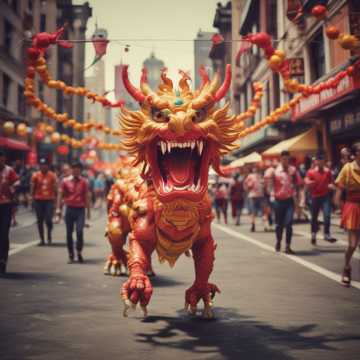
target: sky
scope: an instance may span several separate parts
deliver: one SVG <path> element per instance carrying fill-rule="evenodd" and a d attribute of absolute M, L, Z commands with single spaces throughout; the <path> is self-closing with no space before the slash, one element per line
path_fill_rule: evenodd
<path fill-rule="evenodd" d="M 156 57 L 164 61 L 170 77 L 175 80 L 179 79 L 178 69 L 189 71 L 193 77 L 194 60 L 193 41 L 196 37 L 198 30 L 213 32 L 217 30 L 212 27 L 218 0 L 92 0 L 88 1 L 93 10 L 93 16 L 89 19 L 87 29 L 87 38 L 90 38 L 94 31 L 96 20 L 99 27 L 107 29 L 109 39 L 117 39 L 109 44 L 107 53 L 104 58 L 106 70 L 106 88 L 111 91 L 114 87 L 114 65 L 121 62 L 129 64 L 130 80 L 138 85 L 143 61 L 150 55 L 153 49 Z M 86 65 L 90 64 L 94 56 L 93 45 L 89 42 L 86 46 Z M 82 4 L 85 0 L 73 0 L 73 4 Z M 130 50 L 126 53 L 124 49 L 126 44 L 130 45 Z M 84 76 L 91 75 L 93 70 L 89 69 Z M 157 39 L 170 39 L 170 41 L 161 41 Z M 134 41 L 141 38 L 147 41 Z"/>

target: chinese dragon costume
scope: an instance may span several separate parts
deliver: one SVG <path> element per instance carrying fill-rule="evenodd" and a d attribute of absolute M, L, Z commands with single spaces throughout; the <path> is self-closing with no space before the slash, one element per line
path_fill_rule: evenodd
<path fill-rule="evenodd" d="M 212 318 L 212 299 L 219 290 L 217 286 L 209 281 L 214 262 L 216 245 L 212 237 L 210 225 L 213 218 L 210 200 L 207 193 L 209 167 L 212 166 L 221 175 L 220 157 L 235 148 L 235 142 L 244 124 L 238 117 L 228 114 L 229 104 L 219 107 L 219 102 L 223 99 L 229 88 L 231 80 L 231 68 L 227 66 L 223 84 L 219 84 L 219 73 L 211 81 L 202 68 L 202 85 L 193 93 L 188 85 L 189 77 L 181 71 L 182 77 L 179 83 L 179 90 L 175 90 L 172 81 L 167 77 L 165 69 L 162 73 L 162 81 L 157 92 L 152 91 L 147 82 L 146 70 L 143 71 L 139 90 L 129 82 L 127 66 L 124 69 L 122 75 L 126 90 L 140 103 L 140 111 L 130 111 L 122 107 L 120 118 L 124 148 L 135 158 L 134 165 L 143 165 L 142 176 L 144 183 L 134 181 L 125 192 L 125 182 L 120 182 L 118 191 L 125 193 L 120 198 L 129 198 L 122 203 L 114 201 L 109 214 L 108 233 L 109 239 L 114 234 L 128 234 L 128 254 L 123 252 L 118 256 L 124 261 L 126 255 L 129 274 L 129 279 L 123 284 L 121 292 L 125 305 L 124 315 L 126 316 L 130 307 L 140 303 L 144 313 L 152 295 L 153 289 L 147 273 L 151 268 L 151 254 L 156 251 L 161 262 L 167 261 L 172 267 L 182 254 L 189 255 L 191 251 L 195 267 L 195 282 L 186 290 L 185 297 L 186 308 L 195 315 L 200 299 L 204 302 L 203 317 Z M 126 236 L 121 235 L 123 245 Z"/>

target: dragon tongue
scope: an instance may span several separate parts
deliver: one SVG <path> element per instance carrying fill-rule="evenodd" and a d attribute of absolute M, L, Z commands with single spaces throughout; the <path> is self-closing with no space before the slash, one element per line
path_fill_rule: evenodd
<path fill-rule="evenodd" d="M 174 156 L 169 156 L 166 162 L 166 166 L 168 171 L 168 174 L 173 184 L 182 186 L 180 185 L 192 184 L 192 180 L 194 175 L 194 170 L 193 161 L 191 156 L 183 156 L 179 152 Z"/>

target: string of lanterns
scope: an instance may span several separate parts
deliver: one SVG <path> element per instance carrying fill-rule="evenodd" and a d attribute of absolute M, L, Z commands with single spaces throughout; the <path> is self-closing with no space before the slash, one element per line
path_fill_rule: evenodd
<path fill-rule="evenodd" d="M 35 73 L 31 68 L 29 71 L 29 67 L 34 67 L 29 65 L 25 80 L 25 86 L 24 93 L 28 104 L 35 107 L 39 111 L 49 118 L 63 124 L 64 127 L 70 127 L 79 132 L 86 132 L 92 129 L 116 136 L 120 136 L 120 130 L 113 130 L 102 123 L 98 123 L 94 121 L 80 122 L 73 118 L 69 118 L 68 113 L 58 113 L 50 106 L 46 104 L 39 98 L 35 95 L 34 82 Z M 75 88 L 66 86 L 62 81 L 56 80 L 51 80 L 45 64 L 45 59 L 41 56 L 36 62 L 36 66 L 35 68 L 43 82 L 51 88 L 62 89 L 65 94 L 78 94 L 78 89 L 87 90 L 84 88 Z M 90 92 L 91 98 L 95 95 L 97 97 L 96 93 Z"/>

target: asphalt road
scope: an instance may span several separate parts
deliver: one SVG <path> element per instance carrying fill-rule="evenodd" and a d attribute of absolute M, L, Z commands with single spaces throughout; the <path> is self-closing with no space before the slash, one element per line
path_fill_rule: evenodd
<path fill-rule="evenodd" d="M 154 260 L 157 276 L 151 280 L 155 288 L 147 319 L 143 319 L 140 310 L 130 314 L 129 318 L 122 318 L 122 304 L 119 298 L 119 289 L 125 279 L 102 275 L 104 260 L 110 250 L 103 236 L 105 219 L 99 215 L 86 232 L 85 264 L 68 265 L 66 251 L 63 225 L 56 226 L 53 247 L 32 246 L 36 240 L 35 226 L 30 222 L 12 230 L 12 252 L 7 276 L 0 279 L 0 360 L 108 359 L 279 359 L 354 360 L 360 357 L 360 282 L 359 255 L 353 262 L 355 282 L 353 288 L 344 288 L 339 283 L 342 266 L 345 235 L 338 229 L 335 233 L 341 241 L 331 246 L 321 240 L 315 249 L 310 244 L 309 225 L 296 225 L 293 248 L 298 252 L 295 257 L 273 252 L 274 233 L 249 233 L 249 223 L 239 226 L 214 224 L 213 229 L 218 246 L 214 271 L 211 279 L 223 292 L 215 298 L 216 320 L 206 321 L 183 313 L 184 293 L 193 281 L 193 266 L 191 258 L 182 257 L 173 269 Z"/>

